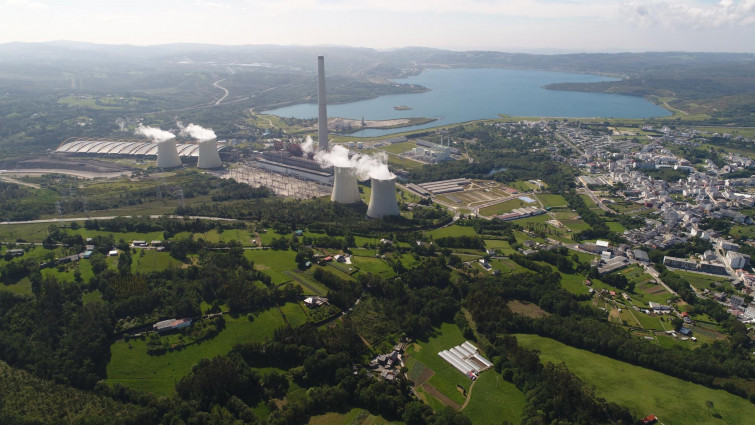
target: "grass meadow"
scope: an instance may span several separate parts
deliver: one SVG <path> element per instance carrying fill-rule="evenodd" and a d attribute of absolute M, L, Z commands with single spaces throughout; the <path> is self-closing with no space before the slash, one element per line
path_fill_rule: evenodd
<path fill-rule="evenodd" d="M 517 334 L 517 339 L 520 345 L 530 349 L 538 349 L 542 362 L 564 363 L 575 374 L 589 385 L 595 387 L 596 396 L 629 407 L 636 418 L 650 414 L 658 415 L 661 423 L 668 425 L 687 424 L 719 424 L 735 425 L 751 423 L 753 409 L 753 405 L 746 400 L 721 390 L 716 390 L 682 380 L 657 372 L 586 351 L 568 346 L 551 339 L 529 334 Z M 714 414 L 721 415 L 717 419 Z"/>
<path fill-rule="evenodd" d="M 111 384 L 117 383 L 137 389 L 151 392 L 159 396 L 169 396 L 175 392 L 175 384 L 190 371 L 192 366 L 204 358 L 210 358 L 228 353 L 235 344 L 246 342 L 261 342 L 271 337 L 275 329 L 285 324 L 279 311 L 274 308 L 258 314 L 251 323 L 244 314 L 235 318 L 229 315 L 224 316 L 226 323 L 225 329 L 212 339 L 161 355 L 151 355 L 147 353 L 146 340 L 134 339 L 127 342 L 123 340 L 116 341 L 111 347 L 111 360 L 107 367 L 107 381 Z"/>

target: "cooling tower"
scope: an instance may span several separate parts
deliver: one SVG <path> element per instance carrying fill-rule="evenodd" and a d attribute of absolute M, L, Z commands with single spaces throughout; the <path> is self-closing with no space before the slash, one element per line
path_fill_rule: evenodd
<path fill-rule="evenodd" d="M 373 218 L 381 218 L 387 216 L 395 216 L 399 215 L 399 211 L 395 191 L 395 177 L 391 179 L 371 179 L 371 196 L 367 212 L 367 216 Z"/>
<path fill-rule="evenodd" d="M 167 140 L 169 141 L 159 142 L 158 144 L 157 167 L 162 168 L 172 168 L 180 166 L 182 164 L 177 151 L 176 144 L 175 140 Z"/>
<path fill-rule="evenodd" d="M 199 142 L 198 159 L 197 167 L 204 169 L 219 168 L 223 166 L 218 153 L 216 139 Z"/>
<path fill-rule="evenodd" d="M 318 56 L 318 150 L 325 151 L 328 149 L 328 140 L 327 117 L 326 94 L 325 81 L 324 60 L 324 56 Z"/>
<path fill-rule="evenodd" d="M 331 199 L 334 202 L 345 204 L 353 204 L 361 201 L 360 193 L 359 193 L 356 174 L 356 170 L 351 167 L 342 167 L 334 166 L 334 181 Z"/>

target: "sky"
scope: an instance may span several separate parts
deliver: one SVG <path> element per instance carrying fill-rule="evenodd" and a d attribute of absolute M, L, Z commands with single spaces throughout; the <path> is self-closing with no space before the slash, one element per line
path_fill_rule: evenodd
<path fill-rule="evenodd" d="M 63 40 L 113 44 L 150 45 L 173 43 L 312 45 L 339 45 L 385 49 L 414 46 L 459 50 L 490 50 L 539 53 L 645 51 L 670 51 L 755 52 L 755 0 L 0 0 L 0 42 L 39 42 Z"/>

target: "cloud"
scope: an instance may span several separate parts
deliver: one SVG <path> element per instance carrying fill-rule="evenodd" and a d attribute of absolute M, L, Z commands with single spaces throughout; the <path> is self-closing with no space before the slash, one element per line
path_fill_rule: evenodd
<path fill-rule="evenodd" d="M 6 6 L 24 8 L 28 8 L 39 9 L 46 8 L 46 5 L 40 2 L 35 1 L 31 0 L 6 0 L 3 4 Z"/>
<path fill-rule="evenodd" d="M 680 0 L 630 0 L 623 3 L 622 8 L 631 22 L 641 27 L 653 27 L 657 26 L 684 29 L 708 29 L 735 25 L 748 26 L 755 23 L 755 0 L 722 0 L 717 3 L 702 4 L 697 2 L 691 2 Z"/>
<path fill-rule="evenodd" d="M 440 14 L 480 14 L 498 16 L 560 19 L 578 17 L 599 17 L 616 13 L 616 3 L 591 0 L 416 0 L 384 0 L 376 1 L 354 0 L 246 0 L 247 4 L 261 13 L 268 15 L 283 15 L 296 11 L 311 11 L 327 13 L 359 12 L 423 13 L 432 16 Z"/>

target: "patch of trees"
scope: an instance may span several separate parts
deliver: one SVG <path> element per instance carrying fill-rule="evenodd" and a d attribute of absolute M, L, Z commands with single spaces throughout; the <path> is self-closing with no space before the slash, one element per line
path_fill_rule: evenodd
<path fill-rule="evenodd" d="M 111 232 L 126 233 L 130 232 L 145 233 L 163 231 L 165 240 L 181 232 L 204 233 L 214 229 L 220 232 L 233 229 L 244 229 L 247 225 L 242 222 L 220 221 L 182 218 L 173 218 L 166 216 L 162 216 L 158 218 L 152 218 L 148 216 L 135 216 L 133 217 L 117 217 L 113 219 L 105 220 L 101 220 L 93 219 L 85 221 L 84 228 L 88 230 L 99 230 Z"/>
<path fill-rule="evenodd" d="M 363 203 L 355 206 L 344 205 L 319 198 L 302 200 L 274 197 L 262 199 L 217 203 L 195 204 L 178 208 L 176 213 L 182 215 L 203 215 L 260 221 L 263 227 L 281 226 L 290 229 L 310 228 L 311 231 L 325 232 L 329 236 L 359 235 L 367 237 L 378 236 L 387 232 L 399 231 L 403 232 L 435 227 L 451 221 L 452 215 L 444 210 L 427 216 L 419 215 L 411 220 L 401 216 L 384 218 L 379 220 L 366 218 L 366 207 Z"/>
<path fill-rule="evenodd" d="M 362 285 L 358 282 L 341 278 L 334 273 L 319 267 L 313 273 L 314 278 L 325 285 L 329 290 L 327 296 L 330 303 L 345 311 L 350 308 L 362 293 Z"/>
<path fill-rule="evenodd" d="M 593 389 L 585 384 L 562 365 L 556 366 L 550 363 L 542 365 L 536 351 L 531 351 L 519 346 L 515 338 L 505 333 L 518 327 L 516 323 L 524 321 L 523 316 L 514 315 L 508 307 L 501 289 L 490 284 L 479 284 L 466 296 L 465 303 L 476 323 L 478 331 L 487 338 L 481 344 L 489 358 L 493 358 L 495 367 L 507 381 L 512 382 L 526 394 L 526 403 L 523 414 L 523 424 L 557 423 L 561 424 L 604 423 L 632 424 L 633 420 L 628 409 L 596 397 Z"/>
<path fill-rule="evenodd" d="M 582 198 L 573 191 L 562 193 L 570 207 L 578 212 L 582 220 L 586 222 L 591 228 L 582 231 L 575 235 L 576 240 L 596 239 L 601 238 L 608 239 L 613 242 L 619 243 L 624 242 L 624 238 L 610 230 L 606 224 L 604 219 L 586 206 Z"/>
<path fill-rule="evenodd" d="M 448 236 L 434 239 L 434 242 L 438 245 L 442 247 L 456 248 L 475 249 L 481 250 L 485 249 L 485 243 L 483 239 L 477 235 L 471 236 L 464 235 L 460 236 Z"/>
<path fill-rule="evenodd" d="M 49 277 L 42 280 L 35 297 L 19 297 L 0 290 L 0 358 L 14 366 L 28 370 L 39 377 L 85 389 L 92 389 L 98 380 L 105 378 L 105 367 L 110 357 L 109 350 L 112 325 L 107 305 L 101 304 L 81 304 L 81 289 L 76 285 L 58 283 L 56 279 Z"/>

